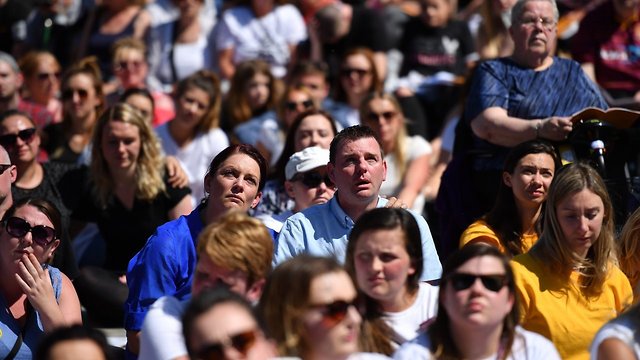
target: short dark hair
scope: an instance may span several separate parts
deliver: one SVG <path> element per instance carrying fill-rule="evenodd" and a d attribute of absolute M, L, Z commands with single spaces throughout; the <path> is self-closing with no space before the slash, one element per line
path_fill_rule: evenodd
<path fill-rule="evenodd" d="M 115 348 L 111 348 L 104 334 L 100 331 L 94 328 L 77 324 L 69 326 L 57 328 L 52 332 L 48 334 L 43 338 L 35 352 L 34 360 L 49 360 L 51 356 L 51 352 L 55 345 L 65 341 L 80 340 L 89 340 L 96 344 L 101 350 L 107 360 L 113 360 L 117 359 Z"/>
<path fill-rule="evenodd" d="M 148 89 L 143 88 L 139 88 L 133 87 L 135 88 L 130 88 L 124 91 L 124 93 L 119 97 L 119 101 L 121 102 L 125 102 L 128 98 L 134 95 L 139 95 L 144 97 L 150 100 L 153 109 L 155 109 L 155 101 L 151 93 Z"/>
<path fill-rule="evenodd" d="M 20 116 L 26 118 L 31 124 L 31 125 L 35 127 L 35 123 L 31 116 L 27 113 L 23 111 L 16 109 L 9 109 L 2 112 L 0 112 L 0 124 L 1 124 L 8 118 L 14 116 Z"/>
<path fill-rule="evenodd" d="M 381 155 L 383 154 L 381 143 L 377 134 L 370 127 L 362 125 L 354 125 L 346 128 L 341 131 L 335 136 L 330 145 L 330 157 L 329 161 L 334 165 L 337 154 L 338 148 L 342 146 L 345 142 L 352 142 L 360 139 L 367 138 L 372 138 L 376 140 L 380 149 Z"/>
<path fill-rule="evenodd" d="M 196 319 L 216 306 L 222 304 L 229 303 L 237 305 L 253 317 L 262 331 L 266 333 L 265 328 L 259 320 L 253 308 L 249 302 L 240 295 L 233 292 L 223 287 L 206 289 L 192 299 L 189 303 L 182 317 L 183 331 L 184 341 L 190 356 L 194 357 L 194 349 L 192 349 L 190 340 L 193 335 L 193 325 Z"/>

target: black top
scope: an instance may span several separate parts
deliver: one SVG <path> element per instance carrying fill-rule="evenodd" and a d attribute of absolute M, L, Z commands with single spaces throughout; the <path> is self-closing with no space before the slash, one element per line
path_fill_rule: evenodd
<path fill-rule="evenodd" d="M 70 164 L 77 164 L 81 154 L 73 151 L 69 146 L 66 136 L 65 136 L 62 123 L 55 123 L 47 126 L 43 129 L 44 134 L 43 147 L 47 153 L 50 161 L 59 162 Z"/>
<path fill-rule="evenodd" d="M 66 205 L 73 209 L 72 216 L 80 220 L 96 222 L 106 245 L 106 261 L 104 267 L 109 270 L 125 273 L 129 260 L 142 248 L 148 237 L 154 233 L 157 227 L 169 221 L 168 212 L 192 191 L 188 187 L 180 188 L 172 187 L 168 182 L 168 177 L 165 172 L 164 179 L 166 190 L 151 201 L 147 201 L 136 198 L 131 209 L 127 209 L 115 196 L 111 196 L 105 208 L 100 207 L 94 195 L 93 185 L 89 182 L 89 168 L 83 167 L 69 173 L 65 179 L 66 192 L 80 196 L 69 195 L 70 202 Z"/>
<path fill-rule="evenodd" d="M 69 228 L 71 211 L 64 203 L 61 192 L 59 190 L 64 175 L 76 167 L 75 165 L 59 163 L 49 162 L 43 165 L 43 181 L 36 187 L 32 189 L 26 189 L 18 187 L 14 184 L 12 187 L 12 194 L 14 202 L 18 201 L 25 198 L 41 198 L 50 201 L 61 212 L 62 229 L 60 229 L 60 244 L 53 258 L 52 265 L 58 268 L 67 275 L 70 279 L 74 279 L 78 274 L 78 269 L 72 247 L 70 241 Z"/>

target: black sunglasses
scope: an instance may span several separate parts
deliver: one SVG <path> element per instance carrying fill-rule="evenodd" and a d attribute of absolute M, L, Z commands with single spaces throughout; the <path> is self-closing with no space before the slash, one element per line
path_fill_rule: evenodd
<path fill-rule="evenodd" d="M 507 279 L 506 275 L 502 274 L 490 275 L 479 275 L 463 273 L 456 273 L 450 276 L 450 282 L 454 290 L 459 291 L 467 289 L 473 285 L 476 281 L 479 278 L 486 289 L 493 292 L 497 292 L 501 290 L 507 283 Z"/>
<path fill-rule="evenodd" d="M 327 304 L 312 305 L 312 308 L 316 308 L 321 310 L 323 318 L 325 324 L 329 327 L 333 326 L 341 322 L 347 315 L 349 308 L 353 306 L 357 310 L 360 312 L 358 299 L 357 298 L 349 302 L 342 300 L 338 300 L 331 303 Z"/>
<path fill-rule="evenodd" d="M 46 246 L 56 238 L 55 230 L 49 226 L 41 225 L 32 226 L 24 219 L 17 217 L 11 217 L 5 220 L 5 230 L 11 235 L 18 238 L 25 236 L 29 232 L 31 232 L 33 241 L 42 247 Z"/>
<path fill-rule="evenodd" d="M 327 187 L 332 188 L 335 186 L 331 180 L 328 175 L 322 175 L 318 172 L 314 171 L 310 171 L 302 174 L 299 174 L 293 177 L 292 181 L 301 181 L 306 187 L 310 188 L 314 188 L 319 187 L 321 183 L 325 183 Z"/>
<path fill-rule="evenodd" d="M 299 105 L 303 105 L 302 106 L 305 110 L 310 109 L 313 105 L 313 101 L 311 100 L 304 100 L 306 101 L 298 102 L 291 101 L 285 103 L 285 108 L 288 110 L 292 111 L 297 110 Z"/>
<path fill-rule="evenodd" d="M 350 68 L 343 68 L 341 71 L 341 75 L 346 77 L 350 77 L 351 75 L 355 73 L 358 77 L 363 77 L 371 72 L 371 71 L 366 69 Z"/>
<path fill-rule="evenodd" d="M 61 73 L 59 72 L 55 72 L 51 73 L 41 73 L 37 74 L 37 78 L 42 81 L 47 80 L 52 77 L 53 77 L 56 79 L 60 79 Z"/>
<path fill-rule="evenodd" d="M 0 175 L 1 175 L 8 169 L 13 165 L 9 164 L 0 164 Z"/>
<path fill-rule="evenodd" d="M 78 96 L 83 100 L 85 100 L 88 96 L 88 91 L 85 89 L 67 89 L 62 92 L 62 99 L 64 100 L 68 100 L 72 99 L 75 93 L 78 93 Z"/>
<path fill-rule="evenodd" d="M 36 128 L 30 128 L 19 131 L 17 134 L 7 134 L 0 136 L 0 145 L 6 147 L 10 147 L 15 146 L 18 138 L 27 143 L 30 143 L 34 136 L 36 132 Z"/>
<path fill-rule="evenodd" d="M 397 112 L 393 111 L 387 111 L 382 113 L 369 112 L 368 117 L 369 121 L 376 122 L 378 121 L 381 116 L 384 120 L 389 121 L 393 119 L 397 114 Z"/>
<path fill-rule="evenodd" d="M 201 350 L 197 352 L 197 358 L 204 360 L 221 360 L 226 359 L 225 348 L 232 347 L 244 356 L 246 356 L 251 347 L 255 344 L 258 336 L 258 329 L 253 329 L 229 337 L 226 341 L 208 344 L 204 346 Z"/>

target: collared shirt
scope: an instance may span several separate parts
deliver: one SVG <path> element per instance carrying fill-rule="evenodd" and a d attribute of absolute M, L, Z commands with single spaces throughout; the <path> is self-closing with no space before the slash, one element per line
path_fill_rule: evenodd
<path fill-rule="evenodd" d="M 197 260 L 196 251 L 197 239 L 204 226 L 200 217 L 201 205 L 188 215 L 166 223 L 158 228 L 155 234 L 150 237 L 145 245 L 131 260 L 128 265 L 127 282 L 129 289 L 129 293 L 125 308 L 125 329 L 137 331 L 141 328 L 144 317 L 153 303 L 160 297 L 170 295 L 182 300 L 190 298 L 192 280 Z"/>
<path fill-rule="evenodd" d="M 354 226 L 354 222 L 339 205 L 337 192 L 332 199 L 327 203 L 313 206 L 295 214 L 286 220 L 276 243 L 273 264 L 274 266 L 290 258 L 303 253 L 320 256 L 333 256 L 340 262 L 344 264 L 348 240 L 348 236 Z M 421 280 L 435 280 L 441 277 L 442 268 L 428 224 L 422 216 L 409 210 L 416 220 L 421 233 L 424 265 Z M 379 198 L 376 207 L 385 207 L 387 199 Z"/>

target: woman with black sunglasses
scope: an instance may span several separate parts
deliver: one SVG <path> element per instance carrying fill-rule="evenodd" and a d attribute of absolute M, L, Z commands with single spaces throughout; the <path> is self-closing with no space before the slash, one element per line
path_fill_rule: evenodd
<path fill-rule="evenodd" d="M 3 218 L 0 230 L 0 271 L 3 275 L 3 279 L 0 283 L 0 303 L 5 309 L 0 312 L 0 357 L 4 359 L 30 359 L 36 345 L 45 333 L 60 327 L 82 322 L 79 300 L 70 279 L 56 268 L 47 264 L 60 244 L 59 229 L 61 224 L 60 213 L 50 202 L 40 199 L 25 199 L 18 202 L 8 210 Z"/>
<path fill-rule="evenodd" d="M 399 208 L 378 208 L 367 212 L 358 219 L 349 236 L 345 267 L 356 283 L 361 296 L 365 299 L 363 331 L 360 338 L 361 346 L 364 350 L 384 353 L 390 355 L 397 346 L 416 337 L 424 323 L 436 315 L 437 309 L 438 288 L 424 282 L 420 282 L 423 270 L 422 242 L 418 225 L 410 212 Z"/>
<path fill-rule="evenodd" d="M 440 309 L 437 316 L 425 332 L 421 333 L 415 340 L 400 347 L 394 355 L 394 359 L 541 359 L 551 360 L 560 358 L 552 343 L 540 335 L 525 330 L 518 326 L 518 312 L 514 276 L 508 260 L 497 248 L 481 244 L 471 244 L 452 254 L 444 264 L 439 296 L 438 300 Z"/>
<path fill-rule="evenodd" d="M 268 278 L 258 309 L 266 324 L 268 331 L 276 342 L 281 356 L 295 356 L 304 359 L 385 359 L 386 357 L 376 354 L 359 354 L 358 338 L 362 319 L 358 309 L 357 291 L 353 282 L 345 270 L 337 263 L 335 259 L 305 255 L 300 255 L 279 265 Z"/>

